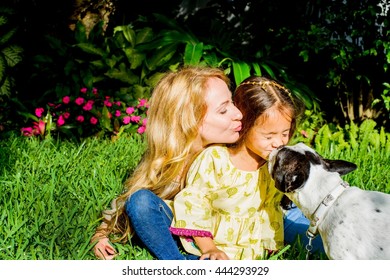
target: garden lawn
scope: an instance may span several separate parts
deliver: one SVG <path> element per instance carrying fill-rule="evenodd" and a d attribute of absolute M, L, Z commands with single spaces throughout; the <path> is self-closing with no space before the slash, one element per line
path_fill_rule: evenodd
<path fill-rule="evenodd" d="M 84 260 L 95 259 L 91 249 L 90 239 L 100 221 L 102 210 L 108 208 L 110 203 L 122 190 L 122 184 L 140 160 L 144 147 L 144 143 L 141 136 L 124 136 L 114 142 L 107 140 L 89 139 L 79 143 L 60 140 L 42 140 L 17 136 L 12 136 L 0 140 L 0 260 Z M 342 146 L 334 141 L 318 142 L 316 148 L 324 157 L 344 159 L 358 164 L 358 169 L 343 177 L 352 185 L 356 185 L 368 190 L 377 190 L 390 193 L 389 179 L 390 161 L 390 146 L 387 138 L 377 145 L 371 139 L 370 134 L 361 134 L 355 147 Z M 136 244 L 114 244 L 119 253 L 118 259 L 153 259 L 146 250 Z M 305 259 L 306 252 L 299 242 L 288 247 L 272 259 Z M 326 259 L 325 256 L 313 255 L 314 259 Z"/>

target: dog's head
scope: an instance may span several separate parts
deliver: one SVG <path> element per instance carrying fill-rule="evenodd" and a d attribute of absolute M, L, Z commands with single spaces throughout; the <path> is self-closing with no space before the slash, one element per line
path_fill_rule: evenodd
<path fill-rule="evenodd" d="M 330 172 L 336 172 L 342 175 L 344 175 L 356 169 L 358 167 L 354 164 L 343 160 L 332 160 L 323 158 L 311 148 L 301 142 L 292 146 L 283 146 L 275 150 L 270 154 L 268 166 L 271 177 L 274 179 L 276 188 L 284 193 L 288 193 L 303 187 L 310 174 L 311 165 L 321 165 L 326 170 Z"/>

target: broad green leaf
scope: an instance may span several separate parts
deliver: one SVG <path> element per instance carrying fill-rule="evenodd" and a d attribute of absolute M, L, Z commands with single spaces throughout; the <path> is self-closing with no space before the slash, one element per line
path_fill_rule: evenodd
<path fill-rule="evenodd" d="M 271 68 L 266 64 L 265 63 L 261 63 L 260 66 L 261 67 L 265 70 L 270 77 L 274 79 L 276 78 L 275 74 Z"/>
<path fill-rule="evenodd" d="M 8 42 L 9 42 L 12 37 L 13 37 L 17 30 L 17 28 L 14 28 L 10 30 L 6 33 L 5 34 L 1 34 L 0 39 L 0 46 L 4 45 Z"/>
<path fill-rule="evenodd" d="M 98 55 L 102 57 L 106 54 L 104 50 L 100 48 L 96 47 L 96 45 L 91 43 L 81 43 L 74 45 L 79 48 L 85 52 L 91 54 L 93 54 Z"/>
<path fill-rule="evenodd" d="M 236 85 L 238 85 L 245 79 L 250 76 L 250 68 L 248 64 L 243 62 L 237 62 L 233 61 L 233 72 Z"/>
<path fill-rule="evenodd" d="M 174 45 L 170 45 L 159 49 L 155 51 L 152 57 L 146 60 L 146 64 L 149 70 L 154 71 L 158 66 L 162 65 L 171 59 L 174 54 L 175 54 L 177 50 L 177 46 L 175 43 Z"/>
<path fill-rule="evenodd" d="M 138 33 L 136 35 L 136 43 L 137 45 L 140 44 L 151 41 L 153 38 L 154 34 L 153 29 L 148 27 L 149 28 L 144 28 L 138 31 Z"/>
<path fill-rule="evenodd" d="M 20 47 L 16 45 L 12 45 L 3 49 L 3 51 L 2 51 L 7 62 L 8 66 L 12 67 L 14 66 L 21 61 L 22 61 L 22 58 L 21 53 L 23 53 L 23 49 Z"/>
<path fill-rule="evenodd" d="M 195 65 L 199 64 L 199 62 L 202 56 L 203 50 L 203 43 L 199 43 L 194 45 L 192 44 L 187 44 L 185 48 L 184 59 L 184 64 L 187 65 Z"/>

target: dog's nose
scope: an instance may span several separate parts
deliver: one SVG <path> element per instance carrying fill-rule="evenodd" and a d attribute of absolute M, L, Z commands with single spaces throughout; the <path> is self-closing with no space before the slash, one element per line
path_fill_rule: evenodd
<path fill-rule="evenodd" d="M 282 145 L 278 147 L 277 150 L 278 151 L 285 147 L 285 145 Z"/>

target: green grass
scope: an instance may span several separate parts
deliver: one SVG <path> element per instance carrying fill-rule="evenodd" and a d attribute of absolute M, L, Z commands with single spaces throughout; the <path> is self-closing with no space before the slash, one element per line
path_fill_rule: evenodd
<path fill-rule="evenodd" d="M 123 183 L 140 159 L 144 146 L 141 137 L 123 137 L 116 141 L 90 139 L 80 143 L 52 140 L 43 141 L 17 136 L 0 139 L 0 260 L 84 260 L 95 259 L 91 249 L 90 239 L 96 227 L 100 223 L 101 211 L 109 207 L 111 200 L 121 192 Z M 377 145 L 371 140 L 373 133 L 361 133 L 357 139 L 357 146 L 342 146 L 339 139 L 329 141 L 325 144 L 317 141 L 316 147 L 322 156 L 348 160 L 357 164 L 359 169 L 343 177 L 352 185 L 356 185 L 368 190 L 377 190 L 390 193 L 389 179 L 390 159 L 389 136 Z M 151 255 L 143 248 L 135 244 L 114 244 L 120 254 L 117 259 L 152 259 Z M 305 259 L 306 251 L 298 241 L 271 259 Z M 324 255 L 313 255 L 313 259 L 327 259 Z"/>

